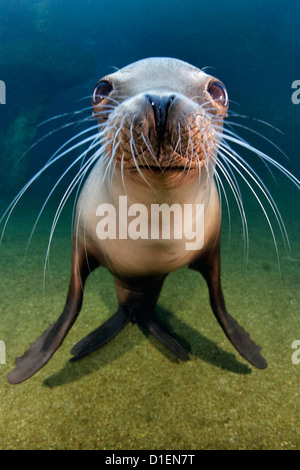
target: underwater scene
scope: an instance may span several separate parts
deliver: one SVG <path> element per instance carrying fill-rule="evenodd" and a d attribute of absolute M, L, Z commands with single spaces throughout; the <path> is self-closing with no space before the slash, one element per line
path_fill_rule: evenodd
<path fill-rule="evenodd" d="M 0 450 L 300 450 L 300 443 L 300 114 L 300 5 L 299 1 L 167 0 L 0 0 Z M 193 188 L 202 210 L 198 251 L 186 250 L 176 238 L 146 241 L 141 235 L 142 217 L 131 226 L 132 240 L 99 237 L 96 204 L 113 202 L 118 195 L 146 204 L 189 205 Z"/>

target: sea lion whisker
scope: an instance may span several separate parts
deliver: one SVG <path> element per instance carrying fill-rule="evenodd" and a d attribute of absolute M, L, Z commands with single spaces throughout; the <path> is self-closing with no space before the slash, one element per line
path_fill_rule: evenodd
<path fill-rule="evenodd" d="M 109 114 L 115 110 L 115 106 L 107 106 L 105 109 L 96 111 L 94 109 L 92 114 L 91 117 L 93 120 L 99 118 L 101 118 L 101 125 L 103 125 L 109 118 Z M 103 106 L 104 108 L 104 105 Z"/>
<path fill-rule="evenodd" d="M 216 162 L 217 167 L 218 167 L 224 176 L 232 192 L 237 205 L 241 220 L 242 224 L 243 235 L 244 245 L 244 250 L 245 266 L 249 265 L 248 264 L 249 252 L 249 237 L 248 224 L 242 197 L 238 183 L 229 163 L 225 159 L 223 163 L 219 157 Z"/>
<path fill-rule="evenodd" d="M 106 165 L 104 165 L 104 162 L 100 161 L 100 165 L 101 165 L 105 166 L 105 170 L 103 174 L 102 180 L 102 184 L 103 186 L 107 177 L 107 174 L 109 174 L 111 165 L 112 165 L 114 161 L 114 157 L 117 150 L 121 142 L 122 141 L 118 141 L 115 145 L 113 141 L 112 150 L 112 152 L 110 156 L 107 155 Z M 110 187 L 109 188 L 110 190 Z"/>
<path fill-rule="evenodd" d="M 96 137 L 100 137 L 99 136 L 98 132 L 88 137 L 88 141 L 87 139 L 82 140 L 75 145 L 68 148 L 62 153 L 58 153 L 68 145 L 79 137 L 92 131 L 98 128 L 98 125 L 94 125 L 78 133 L 74 136 L 68 140 L 55 151 L 51 156 L 47 163 L 51 162 L 55 157 L 55 160 L 64 156 L 71 152 L 75 149 L 82 145 L 84 145 L 91 140 L 92 140 Z"/>
<path fill-rule="evenodd" d="M 80 176 L 79 181 L 77 184 L 77 188 L 76 193 L 74 199 L 72 214 L 72 220 L 71 227 L 74 227 L 75 216 L 77 203 L 78 201 L 79 193 L 81 189 L 82 184 L 89 169 L 90 168 L 86 168 L 82 173 Z M 85 241 L 84 239 L 84 244 L 85 252 L 86 254 L 86 248 Z M 96 158 L 101 158 L 101 154 L 99 157 L 97 156 Z M 88 265 L 88 260 L 86 257 L 86 259 Z M 102 158 L 104 159 L 104 157 L 102 154 Z M 80 171 L 82 167 L 81 165 L 80 169 Z M 80 272 L 79 275 L 80 277 Z"/>
<path fill-rule="evenodd" d="M 97 166 L 97 168 L 98 172 L 100 168 L 103 167 L 105 168 L 102 178 L 102 183 L 100 184 L 104 185 L 106 180 L 108 179 L 109 181 L 110 177 L 111 176 L 106 176 L 111 174 L 111 167 L 113 166 L 115 159 L 115 154 L 120 144 L 119 140 L 115 145 L 113 142 L 112 146 L 111 155 L 109 152 L 105 154 L 104 158 L 99 159 L 99 162 Z M 111 191 L 110 186 L 108 187 L 109 191 Z"/>
<path fill-rule="evenodd" d="M 289 180 L 295 184 L 298 189 L 300 188 L 300 181 L 288 170 L 282 165 L 278 162 L 263 152 L 250 145 L 249 143 L 245 142 L 242 141 L 234 137 L 227 135 L 223 135 L 224 141 L 228 140 L 237 144 L 243 147 L 256 154 L 262 158 L 269 162 L 285 175 Z"/>
<path fill-rule="evenodd" d="M 73 111 L 67 112 L 52 116 L 44 120 L 37 124 L 37 127 L 40 127 L 51 122 L 55 120 L 64 118 L 72 116 L 73 117 L 74 117 L 87 111 L 92 111 L 92 106 L 90 105 L 88 106 L 83 108 L 79 110 L 75 110 Z"/>
<path fill-rule="evenodd" d="M 99 134 L 97 133 L 88 137 L 73 145 L 69 148 L 60 153 L 56 151 L 45 166 L 47 166 L 60 159 L 70 153 L 74 150 L 90 142 L 95 140 L 95 136 L 96 138 L 97 144 L 99 147 L 100 143 L 99 138 Z M 81 153 L 83 155 L 87 152 L 85 151 Z"/>
<path fill-rule="evenodd" d="M 262 180 L 259 176 L 254 170 L 248 162 L 240 156 L 238 152 L 237 152 L 225 141 L 223 141 L 223 147 L 224 147 L 241 162 L 245 165 L 254 176 L 261 184 L 268 193 L 270 198 L 276 206 L 275 202 L 263 181 Z M 278 163 L 275 161 L 274 159 L 274 163 Z M 278 215 L 280 215 L 279 212 L 278 210 Z M 284 166 L 282 168 L 285 170 Z M 298 179 L 296 181 L 299 183 Z M 271 157 L 269 157 L 272 161 Z"/>
<path fill-rule="evenodd" d="M 145 150 L 141 147 L 139 155 L 140 160 L 142 160 L 142 165 L 140 165 L 138 166 L 143 168 L 147 167 L 149 171 L 153 174 L 154 173 L 153 169 L 150 165 L 148 161 L 148 159 L 145 154 Z M 162 170 L 159 164 L 157 167 L 158 168 L 162 171 Z M 152 156 L 155 160 L 155 156 L 152 155 Z M 149 149 L 147 147 L 147 149 L 149 152 L 150 153 Z"/>
<path fill-rule="evenodd" d="M 175 146 L 173 152 L 173 158 L 175 154 L 177 151 L 178 153 L 178 149 L 180 146 L 181 135 L 179 131 L 178 136 L 178 138 Z"/>
<path fill-rule="evenodd" d="M 91 167 L 99 158 L 103 152 L 103 148 L 101 147 L 92 155 L 89 158 L 85 163 L 81 165 L 79 170 L 69 185 L 62 198 L 59 205 L 58 210 L 61 208 L 62 209 L 67 201 L 71 193 L 74 189 L 78 183 L 78 181 L 80 185 L 88 171 Z M 47 201 L 59 183 L 62 179 L 70 170 L 76 163 L 82 159 L 82 154 L 68 167 L 52 189 L 52 190 L 46 201 Z M 59 219 L 55 215 L 54 220 L 55 225 Z M 91 146 L 86 152 L 93 149 Z M 60 216 L 61 210 L 59 214 Z"/>
<path fill-rule="evenodd" d="M 208 161 L 209 156 L 208 158 L 207 150 L 200 139 L 197 139 L 200 146 L 201 147 L 204 154 L 204 164 L 206 171 L 206 179 L 207 177 L 206 185 L 209 181 L 209 174 L 207 170 L 206 164 Z M 201 179 L 202 169 L 202 165 L 200 157 L 199 159 L 198 151 L 196 155 L 197 156 L 198 166 L 198 187 L 200 190 Z M 204 135 L 201 129 L 200 128 L 200 132 Z"/>
<path fill-rule="evenodd" d="M 229 203 L 224 185 L 223 184 L 222 179 L 218 173 L 217 168 L 215 171 L 215 180 L 217 185 L 218 193 L 219 193 L 221 210 L 222 212 L 223 203 L 222 192 L 225 198 L 226 205 L 228 217 L 228 235 L 227 252 L 228 254 L 230 244 L 231 234 L 231 215 Z"/>
<path fill-rule="evenodd" d="M 232 167 L 227 161 L 223 161 L 222 163 L 221 159 L 217 158 L 216 159 L 216 164 L 220 164 L 219 163 L 224 167 L 224 170 L 226 166 L 226 170 L 230 176 L 231 179 L 235 187 L 240 200 L 242 203 L 242 195 L 237 179 Z"/>
<path fill-rule="evenodd" d="M 224 129 L 223 136 L 225 141 L 227 135 L 231 135 L 242 141 L 247 145 L 247 141 L 246 140 L 242 138 L 232 130 L 228 129 Z M 259 155 L 258 156 L 267 169 L 270 174 L 277 185 L 277 182 L 275 176 L 267 161 Z M 274 144 L 274 146 L 280 151 L 280 148 L 278 147 Z M 272 142 L 267 139 L 266 140 L 271 144 L 273 144 Z M 283 152 L 282 152 L 285 157 L 288 158 Z M 263 136 L 261 135 L 261 137 L 265 137 Z M 249 129 L 250 131 L 252 130 L 250 129 Z"/>
<path fill-rule="evenodd" d="M 128 194 L 125 182 L 124 175 L 124 153 L 123 151 L 121 158 L 121 177 L 124 190 L 127 197 L 128 199 Z"/>
<path fill-rule="evenodd" d="M 106 107 L 110 106 L 114 108 L 115 108 L 115 107 L 120 105 L 120 102 L 116 100 L 116 99 L 109 96 L 105 96 L 105 100 L 107 100 L 112 103 L 114 104 L 112 105 L 109 104 L 111 103 L 104 103 L 106 104 L 101 103 L 101 109 L 102 107 Z"/>
<path fill-rule="evenodd" d="M 80 98 L 76 99 L 77 104 L 78 103 L 85 100 L 89 100 L 89 103 L 92 99 L 92 95 L 91 94 L 87 94 L 89 95 L 86 95 Z"/>
<path fill-rule="evenodd" d="M 156 161 L 156 156 L 151 143 L 148 136 L 145 136 L 143 132 L 142 131 L 141 136 L 152 158 Z M 163 170 L 158 161 L 158 166 L 163 172 Z M 150 169 L 151 169 L 148 163 L 149 162 L 146 162 L 149 168 Z"/>
<path fill-rule="evenodd" d="M 275 216 L 280 229 L 285 246 L 286 250 L 290 252 L 290 244 L 289 239 L 285 225 L 279 210 L 270 192 L 262 180 L 248 163 L 236 152 L 227 144 L 226 146 L 222 145 L 220 146 L 224 152 L 240 166 L 251 178 L 256 184 L 262 192 L 270 205 Z"/>
<path fill-rule="evenodd" d="M 266 209 L 257 193 L 251 184 L 241 170 L 239 170 L 237 166 L 232 162 L 231 157 L 229 158 L 224 154 L 222 149 L 219 153 L 222 157 L 222 158 L 227 160 L 228 162 L 242 178 L 245 182 L 255 197 L 259 204 L 262 210 L 270 229 L 274 244 L 277 258 L 278 261 L 279 275 L 281 278 L 281 271 L 279 253 L 278 246 L 273 226 L 269 217 Z M 235 160 L 251 178 L 258 186 L 259 188 L 265 196 L 275 216 L 282 234 L 285 245 L 286 245 L 285 237 L 283 235 L 284 232 L 286 232 L 285 227 L 283 231 L 280 221 L 279 223 L 280 218 L 279 218 L 275 209 L 268 195 L 259 183 L 241 162 L 237 158 Z M 287 242 L 289 247 L 289 241 L 287 237 Z"/>
<path fill-rule="evenodd" d="M 102 102 L 101 107 L 102 108 L 104 108 L 103 113 L 105 113 L 107 109 L 110 110 L 112 110 L 116 108 L 116 104 L 117 106 L 121 103 L 109 104 L 110 103 L 103 104 Z M 96 111 L 97 114 L 101 114 L 101 111 Z"/>
<path fill-rule="evenodd" d="M 246 214 L 244 207 L 243 200 L 239 185 L 231 165 L 225 160 L 222 162 L 220 158 L 218 158 L 216 163 L 221 170 L 226 179 L 233 194 L 238 208 L 242 224 L 243 235 L 244 245 L 244 249 L 245 267 L 248 263 L 249 253 L 249 248 L 250 244 L 249 241 L 249 237 L 248 224 Z"/>
<path fill-rule="evenodd" d="M 130 145 L 131 153 L 134 155 L 138 156 L 139 153 L 136 147 L 136 146 L 133 134 L 133 127 L 134 121 L 136 117 L 136 115 L 135 113 L 132 117 L 132 121 L 130 125 Z"/>
<path fill-rule="evenodd" d="M 204 97 L 200 95 L 196 95 L 190 98 L 193 102 L 193 100 L 201 99 Z M 200 107 L 206 106 L 204 105 L 211 102 L 209 101 L 206 102 L 201 104 L 200 103 Z"/>
<path fill-rule="evenodd" d="M 209 180 L 209 179 L 213 177 L 214 173 L 214 168 L 211 176 L 211 167 L 210 162 L 215 160 L 216 159 L 216 155 L 214 155 L 211 151 L 211 157 L 209 154 L 209 150 L 210 146 L 208 138 L 206 134 L 203 129 L 200 128 L 202 127 L 197 127 L 200 132 L 202 136 L 205 141 L 205 146 L 201 139 L 197 138 L 197 140 L 202 149 L 204 156 L 204 165 L 206 169 L 207 181 L 208 184 Z M 217 155 L 217 150 L 216 153 Z"/>
<path fill-rule="evenodd" d="M 98 125 L 94 125 L 90 127 L 89 128 L 82 131 L 73 136 L 69 139 L 54 152 L 48 161 L 50 161 L 57 155 L 59 155 L 59 152 L 72 142 L 76 140 L 77 138 L 94 130 L 98 129 Z M 94 134 L 90 137 L 95 137 L 95 135 L 98 140 L 99 138 L 98 132 Z M 71 152 L 75 149 L 71 146 L 68 150 Z M 82 145 L 85 145 L 87 141 L 83 141 Z M 62 156 L 66 155 L 69 152 L 65 153 Z"/>
<path fill-rule="evenodd" d="M 99 165 L 105 167 L 105 172 L 102 180 L 104 185 L 105 180 L 109 182 L 108 186 L 108 190 L 110 194 L 111 197 L 112 193 L 112 187 L 113 167 L 114 169 L 117 163 L 114 158 L 112 158 L 108 153 L 106 156 L 106 163 L 103 159 L 99 160 Z M 119 145 L 119 142 L 118 142 L 114 151 L 116 151 Z"/>
<path fill-rule="evenodd" d="M 249 115 L 240 114 L 232 110 L 228 110 L 228 115 L 234 118 L 238 118 L 245 119 L 258 122 L 261 124 L 262 124 L 271 128 L 282 135 L 285 133 L 278 128 L 270 123 L 255 117 L 247 116 Z"/>
<path fill-rule="evenodd" d="M 182 155 L 181 140 L 181 124 L 179 120 L 178 125 L 178 133 L 180 138 L 179 141 L 179 151 L 180 155 Z"/>
<path fill-rule="evenodd" d="M 130 144 L 131 154 L 136 168 L 139 174 L 148 186 L 153 190 L 153 187 L 145 177 L 140 169 L 135 157 L 134 150 L 136 149 L 135 146 L 133 134 L 133 123 L 131 123 L 130 128 Z"/>
<path fill-rule="evenodd" d="M 188 172 L 187 170 L 186 177 L 189 173 L 193 162 L 193 145 L 191 137 L 191 127 L 189 124 L 188 128 L 189 132 L 189 137 L 185 154 L 186 162 L 184 167 L 183 172 L 185 171 L 187 162 L 189 161 L 189 165 Z M 190 160 L 188 157 L 189 147 L 191 144 L 191 155 Z"/>
<path fill-rule="evenodd" d="M 226 124 L 224 128 L 225 133 L 226 131 L 238 138 L 242 138 L 233 131 L 230 132 L 227 128 L 225 128 L 228 126 L 236 126 L 251 132 L 260 137 L 266 141 L 282 154 L 287 160 L 289 159 L 285 152 L 271 140 L 264 135 L 257 131 L 249 127 L 239 123 L 232 121 L 228 121 L 227 119 Z M 246 142 L 243 138 L 242 141 Z"/>
<path fill-rule="evenodd" d="M 84 124 L 87 122 L 94 122 L 94 118 L 92 114 L 90 112 L 88 115 L 80 118 L 80 119 L 69 121 L 56 128 L 55 131 L 58 131 L 70 126 L 71 125 L 75 127 L 73 128 L 76 128 L 83 124 Z M 105 114 L 104 111 L 100 114 Z M 44 122 L 40 124 L 41 126 Z M 91 109 L 88 110 L 91 111 Z"/>
<path fill-rule="evenodd" d="M 63 129 L 65 129 L 68 127 L 76 125 L 79 121 L 74 121 L 67 123 L 55 129 L 50 131 L 42 136 L 31 145 L 28 148 L 25 152 L 24 151 L 15 163 L 14 166 L 15 167 L 25 158 L 27 154 L 40 144 L 43 141 L 49 137 L 54 135 L 56 133 Z M 51 160 L 52 156 L 51 158 L 48 160 Z"/>
<path fill-rule="evenodd" d="M 73 179 L 60 202 L 65 204 L 71 193 L 77 184 L 78 185 L 77 194 L 76 192 L 75 201 L 78 195 L 78 191 L 87 173 L 92 166 L 95 162 L 100 161 L 100 165 L 104 165 L 105 155 L 104 153 L 105 149 L 104 147 L 100 147 L 94 154 L 90 156 L 90 157 L 84 164 L 82 163 L 79 170 L 76 175 Z M 92 149 L 91 145 L 86 153 L 87 153 Z"/>
<path fill-rule="evenodd" d="M 82 183 L 84 179 L 85 175 L 85 172 L 82 176 L 77 188 L 76 193 L 74 199 L 72 214 L 72 219 L 71 226 L 73 229 L 74 224 L 76 207 L 77 202 Z M 84 163 L 85 157 L 94 147 L 93 146 L 93 141 L 88 148 L 85 156 L 83 156 L 80 166 L 80 170 L 81 169 Z M 106 146 L 104 145 L 101 146 L 101 147 L 104 152 Z M 98 138 L 100 137 L 96 136 L 95 141 L 99 139 Z"/>
<path fill-rule="evenodd" d="M 82 201 L 79 208 L 77 216 L 76 233 L 76 255 L 78 260 L 78 243 L 79 223 L 83 206 L 88 193 L 90 192 L 90 185 L 93 181 L 87 181 L 86 186 L 84 186 L 82 194 Z M 99 160 L 99 164 L 97 167 L 98 171 L 102 165 L 105 169 L 105 173 L 102 179 L 102 185 L 104 185 L 107 180 L 106 176 L 109 167 L 114 164 L 114 167 L 116 167 L 117 162 L 112 159 L 110 153 L 105 154 L 103 159 Z M 108 252 L 103 252 L 103 255 L 109 269 L 113 272 L 119 273 L 117 266 L 115 266 L 113 262 L 110 261 L 111 256 L 110 256 L 110 249 L 108 249 Z M 84 219 L 84 239 L 85 255 L 88 265 L 88 256 L 86 246 L 86 226 L 87 214 L 85 214 Z M 81 274 L 79 270 L 79 275 L 81 279 Z M 120 142 L 118 142 L 117 145 L 118 146 Z M 79 268 L 79 263 L 77 267 Z"/>
<path fill-rule="evenodd" d="M 54 158 L 51 157 L 45 165 L 32 177 L 30 179 L 23 187 L 15 197 L 9 205 L 3 214 L 0 219 L 0 224 L 5 220 L 3 228 L 0 239 L 0 245 L 1 245 L 8 222 L 12 213 L 20 199 L 29 188 L 48 168 L 59 160 L 63 156 L 78 147 L 90 141 L 95 138 L 95 134 L 82 141 L 66 151 L 59 155 Z"/>
<path fill-rule="evenodd" d="M 109 166 L 110 167 L 109 172 L 109 174 L 108 179 L 110 183 L 109 186 L 109 191 L 112 192 L 113 183 L 113 179 L 117 163 L 118 162 L 114 159 L 111 159 Z"/>
<path fill-rule="evenodd" d="M 83 206 L 90 189 L 91 181 L 87 181 L 81 193 L 81 202 L 79 199 L 77 206 L 77 217 L 76 226 L 74 227 L 75 239 L 74 243 L 75 245 L 75 254 L 77 271 L 81 286 L 82 292 L 84 288 L 84 283 L 82 278 L 80 266 L 78 243 L 79 243 L 79 222 L 81 217 Z M 87 214 L 84 215 L 83 234 L 83 239 L 85 258 L 86 262 L 89 272 L 93 271 L 90 266 L 88 252 L 86 242 L 86 222 Z M 97 171 L 103 166 L 107 168 L 111 162 L 109 154 L 104 154 L 100 157 L 98 154 L 96 158 L 99 163 L 97 166 Z M 107 259 L 108 266 L 112 267 L 109 263 L 109 259 Z M 105 258 L 107 256 L 104 254 Z"/>
<path fill-rule="evenodd" d="M 199 108 L 206 113 L 207 112 L 209 113 L 210 111 L 215 112 L 215 110 L 214 106 L 211 105 L 211 101 L 209 99 L 208 101 L 201 103 L 197 103 L 199 104 Z M 195 100 L 201 98 L 201 96 L 195 96 L 190 100 Z M 203 116 L 202 113 L 201 116 Z M 207 106 L 209 105 L 210 107 Z"/>
<path fill-rule="evenodd" d="M 76 102 L 84 101 L 85 100 L 89 100 L 91 102 L 93 98 L 93 94 L 88 94 L 90 95 L 87 95 L 83 97 L 76 100 Z M 107 106 L 107 104 L 101 104 L 101 108 L 103 106 Z M 122 98 L 122 96 L 119 96 L 119 98 Z M 118 106 L 121 103 L 117 103 Z"/>
<path fill-rule="evenodd" d="M 116 132 L 113 140 L 112 147 L 114 149 L 116 141 L 122 129 L 124 121 L 128 117 L 128 113 L 125 113 L 122 118 L 118 128 Z M 106 134 L 108 130 L 113 129 L 114 129 L 114 125 L 113 124 L 108 128 L 106 128 L 104 132 Z"/>
<path fill-rule="evenodd" d="M 175 146 L 173 149 L 171 160 L 172 162 L 174 159 L 174 157 L 176 153 L 182 154 L 181 153 L 180 147 L 181 145 L 181 141 L 180 126 L 180 122 L 178 122 L 178 127 L 179 129 L 177 142 Z M 162 173 L 166 173 L 164 172 L 167 171 L 168 167 L 167 165 L 163 167 L 160 166 L 159 168 L 160 168 Z M 187 163 L 187 161 L 185 161 L 185 164 L 182 171 L 184 173 Z M 178 149 L 179 147 L 179 151 Z M 173 164 L 172 166 L 174 166 Z"/>
<path fill-rule="evenodd" d="M 198 184 L 196 188 L 194 197 L 193 202 L 197 197 L 197 195 L 200 190 L 201 182 L 201 172 L 202 170 L 201 161 L 197 152 L 196 153 L 196 158 L 198 165 L 197 164 L 198 180 Z M 203 200 L 205 196 L 205 194 L 204 193 L 203 196 Z M 186 179 L 186 174 L 185 177 Z"/>
<path fill-rule="evenodd" d="M 55 190 L 63 179 L 67 174 L 79 161 L 83 159 L 87 152 L 98 146 L 98 142 L 97 144 L 92 145 L 87 149 L 78 157 L 72 162 L 59 178 L 54 185 L 45 200 L 40 210 L 35 222 L 28 241 L 25 253 L 25 255 L 27 254 L 29 247 L 31 241 L 36 227 L 41 216 L 50 198 L 53 194 Z M 89 161 L 93 158 L 93 157 L 94 156 L 90 157 Z M 95 141 L 97 140 L 97 136 L 94 140 Z"/>
<path fill-rule="evenodd" d="M 46 267 L 49 262 L 50 249 L 54 232 L 58 222 L 61 213 L 68 199 L 76 186 L 80 180 L 83 173 L 85 174 L 94 163 L 98 159 L 102 151 L 102 147 L 96 151 L 94 155 L 90 157 L 72 180 L 64 194 L 59 204 L 54 217 L 51 228 L 50 233 L 48 244 L 46 252 L 44 268 L 43 285 L 45 286 Z"/>

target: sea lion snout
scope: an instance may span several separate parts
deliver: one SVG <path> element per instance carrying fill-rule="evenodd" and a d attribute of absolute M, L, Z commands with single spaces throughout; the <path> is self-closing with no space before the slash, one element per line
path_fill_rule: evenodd
<path fill-rule="evenodd" d="M 154 94 L 149 94 L 145 96 L 149 101 L 153 110 L 155 121 L 155 126 L 158 140 L 162 140 L 166 129 L 166 125 L 168 113 L 168 110 L 171 104 L 174 100 L 175 96 L 174 94 L 170 95 L 165 95 L 159 96 Z"/>
<path fill-rule="evenodd" d="M 216 128 L 220 128 L 220 121 L 215 122 L 213 116 L 193 100 L 180 93 L 174 92 L 157 92 L 150 90 L 127 98 L 111 111 L 102 132 L 106 132 L 106 138 L 111 154 L 117 162 L 126 168 L 134 168 L 138 166 L 146 169 L 157 167 L 169 168 L 185 170 L 198 169 L 211 157 L 213 158 L 217 147 Z"/>

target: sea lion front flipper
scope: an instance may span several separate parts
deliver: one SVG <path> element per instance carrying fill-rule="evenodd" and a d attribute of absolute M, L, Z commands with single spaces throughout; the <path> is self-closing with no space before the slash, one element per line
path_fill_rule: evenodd
<path fill-rule="evenodd" d="M 7 375 L 7 381 L 12 384 L 20 383 L 28 379 L 46 364 L 62 343 L 64 339 L 77 317 L 81 309 L 82 304 L 84 283 L 91 270 L 92 263 L 89 264 L 84 254 L 80 264 L 77 259 L 72 265 L 72 272 L 67 299 L 63 312 L 55 322 L 39 337 L 31 344 L 29 349 L 20 357 L 15 359 L 16 367 Z"/>
<path fill-rule="evenodd" d="M 242 357 L 243 357 L 252 365 L 259 369 L 265 369 L 267 366 L 267 362 L 260 353 L 260 347 L 252 341 L 249 335 L 227 311 L 226 309 L 224 297 L 222 291 L 220 277 L 220 256 L 219 249 L 215 249 L 208 259 L 198 259 L 188 266 L 191 268 L 198 271 L 202 274 L 206 281 L 209 289 L 211 307 L 215 316 L 229 340 Z"/>
<path fill-rule="evenodd" d="M 89 354 L 90 354 L 103 346 L 112 339 L 128 324 L 130 320 L 121 307 L 120 307 L 118 311 L 110 318 L 98 328 L 82 339 L 71 349 L 71 353 L 74 357 L 71 358 L 70 361 L 75 361 L 84 357 Z"/>
<path fill-rule="evenodd" d="M 171 336 L 171 334 L 160 324 L 155 316 L 154 316 L 148 321 L 147 326 L 150 333 L 172 352 L 175 356 L 183 361 L 188 361 L 190 358 L 187 352 L 175 338 Z"/>

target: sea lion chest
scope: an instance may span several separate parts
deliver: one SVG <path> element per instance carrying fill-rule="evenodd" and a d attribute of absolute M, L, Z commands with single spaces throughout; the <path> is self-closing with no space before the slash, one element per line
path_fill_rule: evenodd
<path fill-rule="evenodd" d="M 156 180 L 156 186 L 141 185 L 141 180 L 128 178 L 124 185 L 117 172 L 111 180 L 104 182 L 102 177 L 103 169 L 93 171 L 83 189 L 77 205 L 77 218 L 74 235 L 80 242 L 84 242 L 88 250 L 96 257 L 100 264 L 116 274 L 131 276 L 146 276 L 166 274 L 189 264 L 202 251 L 208 250 L 215 241 L 220 227 L 220 207 L 218 194 L 214 181 L 204 187 L 186 182 L 179 187 L 161 188 Z"/>

